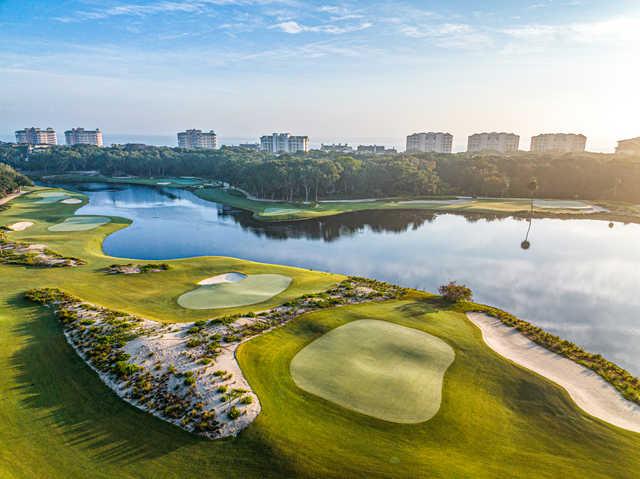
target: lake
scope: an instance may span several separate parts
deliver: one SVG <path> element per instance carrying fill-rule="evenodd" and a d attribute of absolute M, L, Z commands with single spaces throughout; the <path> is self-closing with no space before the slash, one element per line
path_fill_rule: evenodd
<path fill-rule="evenodd" d="M 590 351 L 600 353 L 636 374 L 640 374 L 640 246 L 640 225 L 588 220 L 533 219 L 529 236 L 530 248 L 524 251 L 521 247 L 529 225 L 526 219 L 474 217 L 423 212 L 363 212 L 316 220 L 282 224 L 258 223 L 247 213 L 202 200 L 186 190 L 92 184 L 81 187 L 91 202 L 79 210 L 77 214 L 121 216 L 133 220 L 133 225 L 109 236 L 104 243 L 104 251 L 111 256 L 157 260 L 206 255 L 222 255 L 368 277 L 431 291 L 451 279 L 466 284 L 473 290 L 477 301 L 500 307 L 551 332 L 581 345 Z"/>

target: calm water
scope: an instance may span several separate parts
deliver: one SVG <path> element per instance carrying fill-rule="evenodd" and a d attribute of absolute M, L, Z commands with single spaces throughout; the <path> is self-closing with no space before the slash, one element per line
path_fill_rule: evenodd
<path fill-rule="evenodd" d="M 606 221 L 534 219 L 529 238 L 532 247 L 526 252 L 520 246 L 528 227 L 526 220 L 471 218 L 455 215 L 433 215 L 426 213 L 384 212 L 353 214 L 326 219 L 273 225 L 256 222 L 247 214 L 201 200 L 188 191 L 139 187 L 110 188 L 93 184 L 89 204 L 79 210 L 78 214 L 116 215 L 132 219 L 133 225 L 110 236 L 104 242 L 105 253 L 120 257 L 148 259 L 166 259 L 205 255 L 223 255 L 369 277 L 433 291 L 444 282 L 454 279 L 471 287 L 477 300 L 503 308 L 552 332 L 575 342 L 594 352 L 599 352 L 635 373 L 640 374 L 640 235 L 640 226 L 617 223 L 611 229 Z"/>

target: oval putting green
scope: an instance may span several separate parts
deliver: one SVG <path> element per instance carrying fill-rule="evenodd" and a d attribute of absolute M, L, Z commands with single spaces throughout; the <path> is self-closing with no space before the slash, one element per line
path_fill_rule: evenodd
<path fill-rule="evenodd" d="M 454 350 L 441 339 L 418 330 L 379 320 L 357 320 L 335 329 L 309 344 L 294 357 L 290 365 L 290 371 L 294 381 L 301 389 L 346 408 L 390 422 L 410 424 L 423 422 L 432 418 L 440 409 L 444 374 L 455 358 Z"/>
<path fill-rule="evenodd" d="M 54 232 L 61 232 L 84 231 L 90 230 L 108 223 L 111 221 L 109 217 L 87 216 L 75 216 L 67 218 L 64 222 L 49 227 L 48 230 Z"/>
<path fill-rule="evenodd" d="M 60 191 L 45 191 L 37 194 L 36 198 L 40 198 L 34 203 L 41 204 L 48 204 L 57 202 L 65 199 L 70 198 L 70 195 L 64 192 Z"/>
<path fill-rule="evenodd" d="M 259 274 L 255 275 L 249 275 L 236 281 L 227 281 L 210 284 L 205 284 L 192 291 L 185 293 L 178 298 L 178 305 L 188 309 L 215 309 L 245 306 L 264 302 L 288 288 L 292 280 L 290 277 L 276 274 Z"/>

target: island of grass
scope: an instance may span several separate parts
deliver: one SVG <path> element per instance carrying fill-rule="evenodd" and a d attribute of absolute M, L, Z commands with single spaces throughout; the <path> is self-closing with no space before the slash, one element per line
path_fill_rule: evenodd
<path fill-rule="evenodd" d="M 264 302 L 285 291 L 291 283 L 292 278 L 278 274 L 269 274 L 247 275 L 236 273 L 227 273 L 223 275 L 218 275 L 199 282 L 200 286 L 193 290 L 183 294 L 178 299 L 178 305 L 188 309 L 214 309 L 231 308 L 251 305 Z"/>
<path fill-rule="evenodd" d="M 455 358 L 454 350 L 439 338 L 418 330 L 383 321 L 369 320 L 357 320 L 335 329 L 308 345 L 293 358 L 290 368 L 293 379 L 298 386 L 306 391 L 351 410 L 390 422 L 411 424 L 423 422 L 432 418 L 440 408 L 444 374 Z"/>
<path fill-rule="evenodd" d="M 112 264 L 126 264 L 134 261 L 107 257 L 100 243 L 109 234 L 130 224 L 119 217 L 95 230 L 53 233 L 47 229 L 73 214 L 78 205 L 37 204 L 27 196 L 14 199 L 0 215 L 0 225 L 26 221 L 35 223 L 26 231 L 10 233 L 28 244 L 44 244 L 63 255 L 86 258 L 86 265 L 62 269 L 29 269 L 0 264 L 0 364 L 3 372 L 0 390 L 0 476 L 16 478 L 46 477 L 141 478 L 169 477 L 228 478 L 324 477 L 329 478 L 499 477 L 634 478 L 640 466 L 640 434 L 617 428 L 581 411 L 561 387 L 495 354 L 484 342 L 480 331 L 463 314 L 469 309 L 440 302 L 424 292 L 408 292 L 400 298 L 336 306 L 324 292 L 346 279 L 342 276 L 221 257 L 192 258 L 170 261 L 171 269 L 159 275 L 105 275 L 102 270 Z M 156 321 L 179 334 L 187 323 L 207 322 L 203 331 L 190 333 L 197 338 L 216 324 L 244 328 L 235 321 L 254 319 L 263 311 L 279 308 L 311 293 L 314 309 L 239 344 L 235 354 L 238 365 L 260 404 L 261 414 L 234 439 L 208 441 L 130 405 L 117 396 L 72 348 L 52 310 L 25 301 L 25 290 L 57 287 L 91 305 Z M 377 320 L 421 331 L 448 343 L 456 357 L 445 373 L 440 410 L 429 421 L 402 425 L 359 413 L 299 388 L 290 372 L 291 362 L 299 352 L 331 331 L 358 320 Z M 193 310 L 180 307 L 174 299 L 204 278 L 233 272 L 251 274 L 280 274 L 295 279 L 284 292 L 259 305 L 220 310 Z M 560 341 L 547 347 L 570 353 L 607 373 L 616 371 L 614 365 Z M 505 315 L 504 319 L 524 332 L 528 327 Z M 620 387 L 637 388 L 620 373 Z M 540 341 L 552 336 L 533 329 Z M 187 374 L 181 378 L 183 384 L 192 380 Z"/>

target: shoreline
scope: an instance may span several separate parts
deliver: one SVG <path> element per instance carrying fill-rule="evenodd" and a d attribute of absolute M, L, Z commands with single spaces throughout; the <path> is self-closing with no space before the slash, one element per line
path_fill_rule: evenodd
<path fill-rule="evenodd" d="M 466 316 L 481 332 L 485 344 L 500 356 L 553 382 L 563 388 L 579 408 L 588 414 L 610 424 L 632 432 L 640 433 L 640 406 L 626 399 L 608 382 L 593 371 L 530 340 L 515 328 L 507 326 L 498 319 L 485 314 L 469 312 Z"/>
<path fill-rule="evenodd" d="M 165 187 L 184 189 L 191 192 L 202 200 L 221 204 L 250 213 L 255 220 L 266 223 L 285 223 L 319 219 L 353 213 L 371 211 L 423 211 L 435 214 L 490 215 L 503 217 L 548 219 L 588 219 L 602 221 L 640 224 L 640 215 L 618 209 L 615 205 L 608 205 L 606 201 L 535 198 L 536 201 L 584 202 L 591 209 L 555 208 L 535 207 L 532 215 L 527 205 L 530 198 L 502 198 L 482 197 L 474 198 L 463 196 L 439 195 L 431 197 L 396 197 L 353 199 L 321 199 L 317 204 L 321 207 L 336 207 L 336 210 L 314 210 L 309 208 L 309 203 L 269 199 L 259 199 L 236 187 L 229 188 L 243 193 L 245 196 L 235 196 L 223 188 L 183 185 L 161 185 L 157 183 L 149 183 L 143 178 L 133 178 L 129 181 L 123 178 L 97 176 L 67 177 L 59 174 L 61 183 L 76 184 L 91 182 L 102 182 L 110 184 L 149 186 L 158 188 Z M 292 210 L 291 216 L 281 215 L 263 215 L 262 207 L 269 208 L 282 203 L 282 208 Z M 489 205 L 481 205 L 484 203 L 505 203 L 508 209 L 494 208 Z M 524 202 L 524 208 L 517 208 L 508 202 Z M 56 174 L 45 180 L 55 186 Z M 468 202 L 472 207 L 463 208 Z M 466 203 L 458 202 L 464 198 Z M 442 198 L 451 198 L 444 202 Z M 625 207 L 635 206 L 630 204 Z"/>

